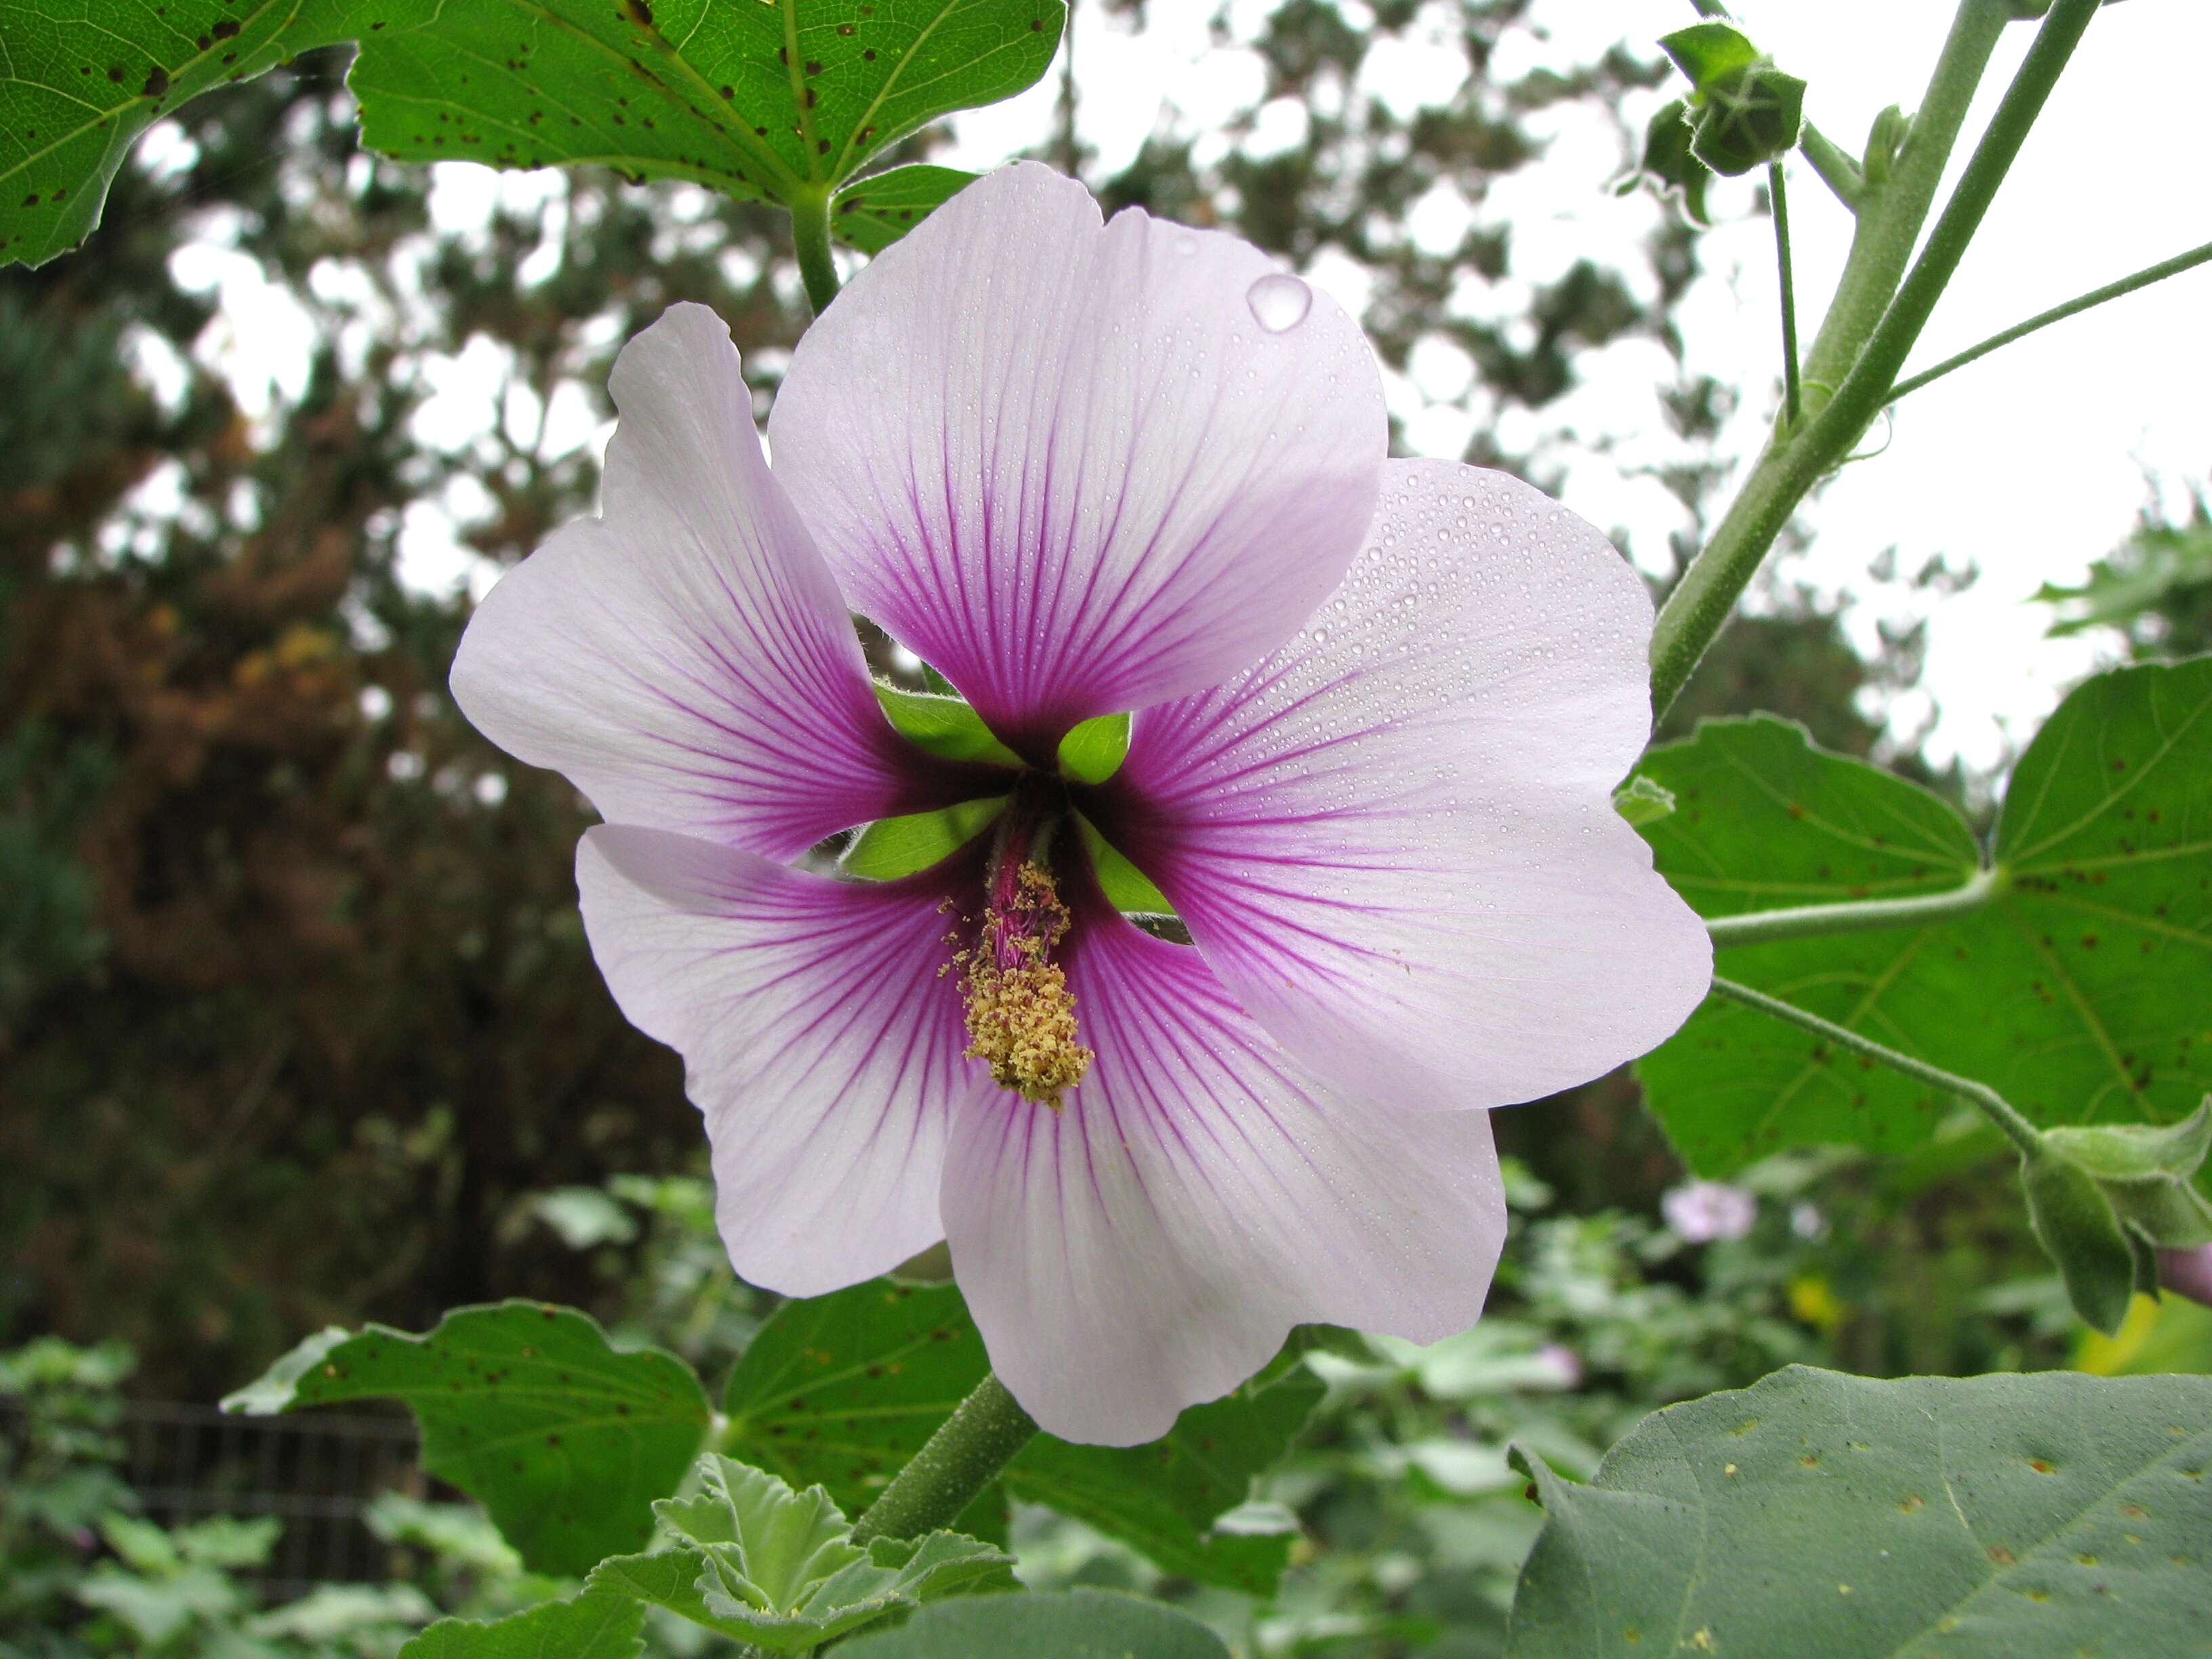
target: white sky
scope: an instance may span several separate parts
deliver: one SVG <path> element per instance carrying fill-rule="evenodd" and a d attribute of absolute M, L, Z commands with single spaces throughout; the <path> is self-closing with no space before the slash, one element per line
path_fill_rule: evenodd
<path fill-rule="evenodd" d="M 2042 580 L 2072 581 L 2129 532 L 2154 481 L 2172 512 L 2212 474 L 2212 268 L 2208 266 L 2020 343 L 1906 400 L 1887 450 L 1846 469 L 1804 513 L 1814 544 L 1784 574 L 1855 596 L 1850 623 L 1865 643 L 1880 619 L 1933 612 L 1926 684 L 1942 714 L 1928 746 L 1988 772 L 2025 742 L 2064 687 L 2097 663 L 2095 643 L 2043 640 L 2048 615 L 2026 599 Z M 2099 15 L 1914 357 L 1929 363 L 2032 313 L 2212 237 L 2212 205 L 2200 178 L 2212 125 L 2200 78 L 2212 55 L 2212 9 L 2198 0 L 2129 0 Z M 1656 390 L 1674 374 L 1663 352 L 1644 341 L 1590 354 L 1580 386 L 1541 412 L 1490 410 L 1457 347 L 1437 337 L 1390 391 L 1413 451 L 1455 456 L 1480 421 L 1498 419 L 1504 441 L 1564 470 L 1565 498 L 1656 566 L 1681 512 L 1642 469 L 1687 453 L 1656 421 Z M 1648 289 L 1637 246 L 1659 209 L 1647 196 L 1614 198 L 1619 139 L 1600 113 L 1565 106 L 1535 118 L 1547 154 L 1472 203 L 1449 189 L 1423 199 L 1410 225 L 1415 240 L 1448 247 L 1470 221 L 1511 226 L 1514 267 L 1506 282 L 1463 285 L 1454 308 L 1513 322 L 1531 289 L 1587 255 Z M 1257 56 L 1209 44 L 1210 3 L 1153 0 L 1150 27 L 1134 35 L 1078 0 L 1074 37 L 1083 135 L 1101 177 L 1122 167 L 1159 123 L 1209 133 L 1263 90 Z M 1759 44 L 1809 82 L 1808 115 L 1854 153 L 1881 106 L 1915 106 L 1953 9 L 1940 0 L 1742 0 L 1737 9 Z M 1692 368 L 1748 389 L 1723 453 L 1748 459 L 1778 398 L 1778 339 L 1770 224 L 1751 216 L 1750 185 L 1723 182 L 1711 198 L 1717 227 L 1703 242 L 1704 273 L 1679 315 Z M 240 381 L 250 409 L 283 390 L 304 330 L 241 256 L 208 247 L 179 252 L 179 274 L 223 289 L 226 316 L 200 343 Z M 1685 0 L 1537 0 L 1534 29 L 1510 34 L 1492 60 L 1495 79 L 1590 60 L 1616 40 L 1650 40 L 1694 17 Z M 1435 3 L 1413 42 L 1372 54 L 1360 89 L 1401 111 L 1452 98 L 1469 74 L 1446 6 Z M 1808 170 L 1791 179 L 1801 328 L 1808 340 L 1841 265 L 1850 222 Z M 1057 73 L 1018 100 L 957 118 L 951 162 L 981 168 L 1047 140 L 1054 121 Z M 433 205 L 441 226 L 480 224 L 495 200 L 548 200 L 550 179 L 441 163 Z M 428 416 L 456 447 L 494 420 L 497 368 L 464 355 L 427 366 L 443 393 Z M 1938 602 L 1869 581 L 1866 564 L 1893 543 L 1906 573 L 1938 553 L 1983 572 L 1966 595 Z M 426 507 L 407 570 L 423 583 L 484 580 Z M 2033 33 L 2026 22 L 2009 29 L 1967 131 L 1972 140 Z M 1365 295 L 1351 260 L 1325 254 L 1304 274 L 1356 309 Z M 1263 109 L 1252 148 L 1297 143 L 1305 116 L 1286 103 Z M 568 443 L 605 441 L 581 407 L 554 413 Z M 1929 709 L 1911 698 L 1891 714 L 1900 737 L 1914 735 Z M 1268 9 L 1267 0 L 1234 0 L 1240 37 Z M 1623 112 L 1637 131 L 1669 88 Z M 1336 0 L 1356 22 L 1362 0 Z"/>

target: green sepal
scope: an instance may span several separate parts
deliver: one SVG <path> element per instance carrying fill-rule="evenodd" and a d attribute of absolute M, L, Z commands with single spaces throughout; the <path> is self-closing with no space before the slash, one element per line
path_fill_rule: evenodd
<path fill-rule="evenodd" d="M 1787 154 L 1797 146 L 1802 127 L 1805 82 L 1763 63 L 1729 74 L 1701 90 L 1691 147 L 1693 156 L 1720 174 L 1738 177 Z"/>
<path fill-rule="evenodd" d="M 2186 1119 L 2165 1126 L 2122 1125 L 2054 1127 L 2045 1132 L 2050 1147 L 2102 1182 L 2160 1179 L 2186 1179 L 2195 1175 L 2212 1152 L 2212 1097 L 2209 1097 Z"/>
<path fill-rule="evenodd" d="M 1759 62 L 1762 56 L 1756 46 L 1737 28 L 1724 21 L 1709 21 L 1684 27 L 1660 38 L 1659 46 L 1700 92 L 1720 78 Z"/>
<path fill-rule="evenodd" d="M 1625 194 L 1632 190 L 1640 179 L 1650 180 L 1662 194 L 1679 191 L 1684 211 L 1699 226 L 1711 224 L 1705 198 L 1711 173 L 1692 153 L 1692 131 L 1686 102 L 1678 98 L 1663 106 L 1649 122 L 1638 167 L 1619 185 L 1617 193 Z"/>
<path fill-rule="evenodd" d="M 1132 714 L 1125 712 L 1096 717 L 1079 723 L 1063 736 L 1058 746 L 1058 764 L 1062 775 L 1084 784 L 1100 784 L 1110 778 L 1123 763 L 1128 750 L 1132 726 Z"/>
<path fill-rule="evenodd" d="M 1073 816 L 1101 888 L 1111 904 L 1126 914 L 1172 916 L 1176 914 L 1169 899 L 1141 870 L 1110 844 L 1088 818 L 1079 813 Z"/>
<path fill-rule="evenodd" d="M 908 690 L 878 682 L 873 689 L 892 726 L 914 744 L 941 758 L 1022 769 L 1025 763 L 992 732 L 973 708 L 957 696 Z"/>
<path fill-rule="evenodd" d="M 1632 826 L 1642 827 L 1666 817 L 1676 809 L 1676 796 L 1649 777 L 1639 774 L 1613 792 L 1612 801 L 1615 811 Z"/>
<path fill-rule="evenodd" d="M 2057 1267 L 2071 1305 L 2086 1323 L 2109 1335 L 2117 1331 L 2126 1313 L 2134 1291 L 2136 1275 L 2136 1256 L 2106 1191 L 2084 1170 L 2059 1156 L 2046 1151 L 2022 1155 L 2021 1179 L 2032 1225 L 2039 1243 Z"/>
<path fill-rule="evenodd" d="M 840 858 L 840 868 L 850 876 L 873 881 L 893 880 L 930 867 L 955 854 L 996 821 L 1009 798 L 1002 795 L 958 804 L 951 807 L 876 821 L 863 829 Z"/>

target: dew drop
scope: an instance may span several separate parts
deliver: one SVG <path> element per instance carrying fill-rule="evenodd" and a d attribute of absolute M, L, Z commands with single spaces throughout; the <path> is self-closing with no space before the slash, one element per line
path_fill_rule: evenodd
<path fill-rule="evenodd" d="M 1278 272 L 1261 276 L 1249 289 L 1247 297 L 1250 310 L 1262 328 L 1271 333 L 1282 333 L 1301 324 L 1310 313 L 1312 296 L 1307 283 L 1293 275 Z"/>

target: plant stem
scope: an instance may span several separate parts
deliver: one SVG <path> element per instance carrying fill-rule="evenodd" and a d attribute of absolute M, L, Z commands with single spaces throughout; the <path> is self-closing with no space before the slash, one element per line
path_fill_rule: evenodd
<path fill-rule="evenodd" d="M 1893 402 L 1996 349 L 2056 323 L 2212 260 L 2212 241 L 2046 310 L 1897 384 L 1891 389 L 1890 398 Z"/>
<path fill-rule="evenodd" d="M 1712 992 L 1812 1032 L 1838 1047 L 1884 1064 L 1900 1073 L 1961 1097 L 1975 1106 L 2026 1155 L 2039 1154 L 2044 1144 L 2041 1133 L 1989 1086 L 1929 1065 L 1753 988 L 1716 976 L 1711 984 Z"/>
<path fill-rule="evenodd" d="M 1816 173 L 1848 210 L 1856 214 L 1866 197 L 1868 187 L 1859 164 L 1830 140 L 1808 120 L 1800 130 L 1800 149 Z"/>
<path fill-rule="evenodd" d="M 1899 227 L 1891 216 L 1908 198 L 1896 192 L 1924 166 L 1940 173 L 1942 157 L 1926 161 L 1942 135 L 1928 125 L 1940 105 L 1963 104 L 1972 91 L 1932 84 L 1930 96 L 1875 211 L 1863 215 L 1843 286 L 1808 360 L 1806 422 L 1771 441 L 1714 535 L 1666 601 L 1656 624 L 1651 649 L 1654 715 L 1663 717 L 1799 503 L 1816 483 L 1844 458 L 1887 399 L 1895 377 L 2100 0 L 2056 0 L 1930 235 L 1927 246 L 1863 343 L 1836 334 L 1839 311 L 1888 257 L 1887 239 Z M 1951 46 L 1957 48 L 1971 19 L 2000 30 L 2007 14 L 1996 0 L 1965 0 Z M 1978 52 L 1947 48 L 1944 62 L 1978 77 L 1989 53 L 1983 45 Z M 1832 360 L 1850 364 L 1850 370 L 1824 404 L 1823 346 Z"/>
<path fill-rule="evenodd" d="M 987 1375 L 859 1519 L 852 1536 L 860 1545 L 878 1536 L 908 1540 L 951 1523 L 990 1483 L 1037 1431 L 1036 1425 L 994 1375 Z"/>
<path fill-rule="evenodd" d="M 1776 240 L 1779 283 L 1785 392 L 1784 431 L 1794 429 L 1799 419 L 1801 403 L 1797 329 L 1785 179 L 1783 161 L 1778 157 L 1769 163 L 1769 185 Z"/>
<path fill-rule="evenodd" d="M 793 192 L 790 210 L 795 247 L 810 303 L 815 314 L 818 317 L 836 296 L 840 285 L 831 251 L 829 216 L 829 196 L 826 190 L 812 189 Z"/>
<path fill-rule="evenodd" d="M 1807 356 L 1803 372 L 1812 386 L 1812 413 L 1838 387 L 1891 301 L 1906 270 L 1987 65 L 2011 18 L 2003 0 L 1962 0 L 1926 90 L 1887 179 L 1866 187 L 1858 223 L 1835 296 Z"/>
<path fill-rule="evenodd" d="M 1707 930 L 1717 949 L 1829 934 L 1923 925 L 1978 910 L 2009 890 L 2009 878 L 2001 867 L 1982 869 L 1961 887 L 1942 892 L 1902 898 L 1826 903 L 1710 919 Z"/>

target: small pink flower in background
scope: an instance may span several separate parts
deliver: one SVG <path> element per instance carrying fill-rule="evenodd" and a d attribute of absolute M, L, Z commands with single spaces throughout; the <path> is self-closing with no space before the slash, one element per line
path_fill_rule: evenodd
<path fill-rule="evenodd" d="M 1449 463 L 1388 460 L 1379 375 L 1353 322 L 1240 240 L 1126 213 L 1103 226 L 1086 191 L 1027 164 L 974 185 L 865 270 L 805 335 L 778 395 L 766 464 L 727 331 L 702 307 L 678 306 L 623 352 L 600 518 L 570 526 L 499 583 L 467 630 L 453 681 L 469 718 L 514 755 L 566 773 L 609 820 L 586 836 L 577 871 L 591 946 L 627 1017 L 682 1053 L 713 1144 L 721 1232 L 740 1275 L 794 1296 L 821 1293 L 883 1272 L 942 1237 L 1001 1378 L 1045 1429 L 1075 1441 L 1139 1443 L 1257 1370 L 1297 1322 L 1328 1322 L 1431 1342 L 1479 1316 L 1505 1226 L 1486 1111 L 1593 1078 L 1669 1035 L 1705 994 L 1707 938 L 1609 800 L 1648 736 L 1649 599 L 1602 536 L 1514 479 Z M 892 732 L 868 683 L 848 605 L 945 674 L 1025 764 L 1018 770 L 936 760 Z M 799 867 L 809 847 L 868 820 L 1003 796 L 996 825 L 941 865 L 891 883 L 841 881 Z M 1077 814 L 1158 884 L 1190 932 L 1188 946 L 1140 931 L 1100 890 Z M 1059 776 L 1057 740 L 1085 718 L 1134 710 L 1127 761 L 1101 786 Z"/>
<path fill-rule="evenodd" d="M 2212 1306 L 2212 1244 L 2191 1249 L 2167 1249 L 2158 1251 L 2159 1278 L 2162 1290 L 2168 1291 L 2208 1306 Z"/>
<path fill-rule="evenodd" d="M 1741 1239 L 1748 1234 L 1756 1220 L 1757 1205 L 1753 1196 L 1743 1189 L 1721 1182 L 1694 1181 L 1668 1190 L 1661 1197 L 1662 1213 L 1669 1230 L 1686 1243 L 1698 1243 Z"/>

